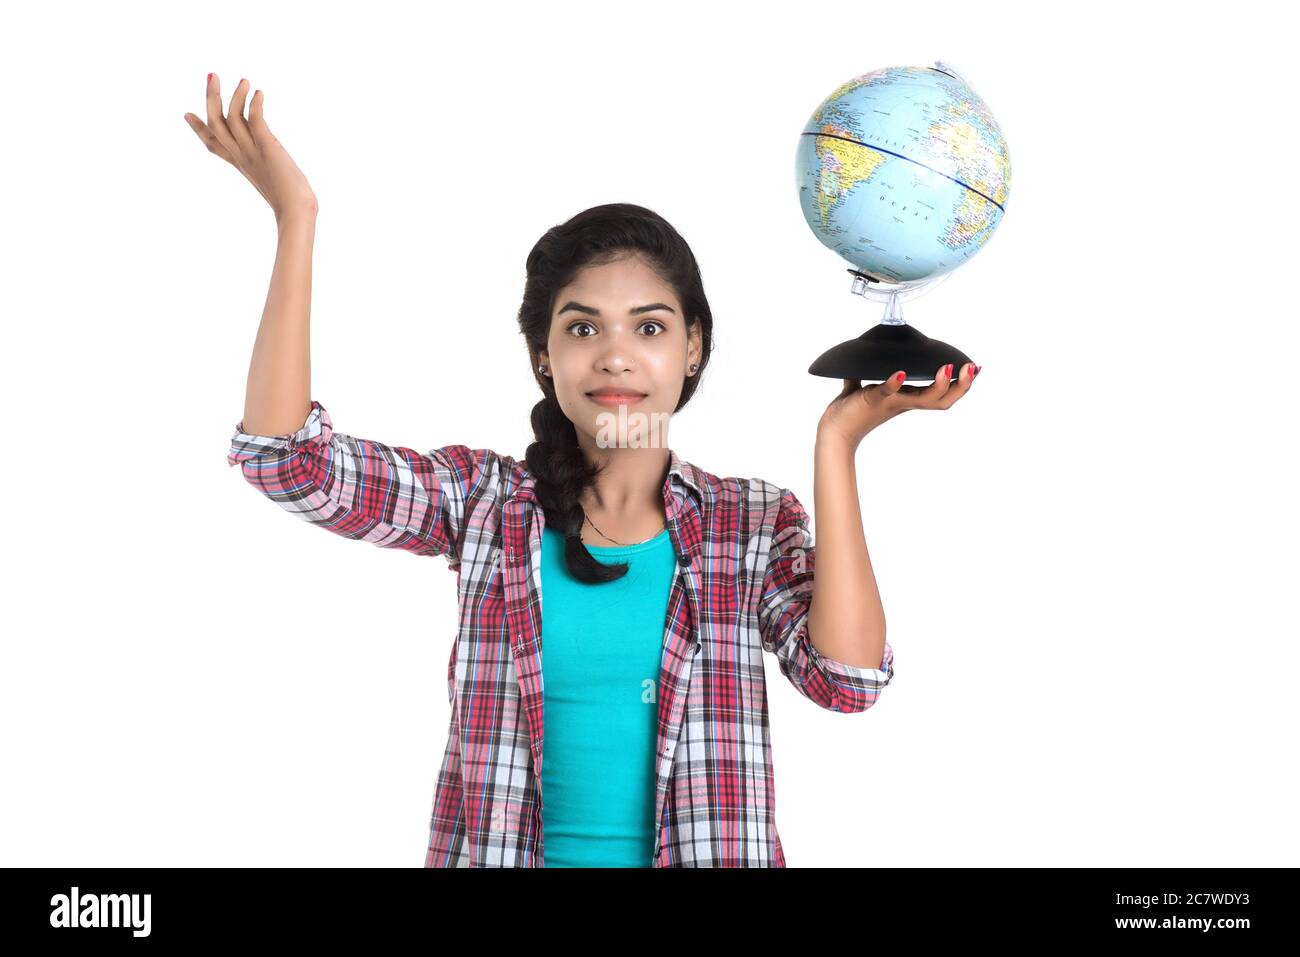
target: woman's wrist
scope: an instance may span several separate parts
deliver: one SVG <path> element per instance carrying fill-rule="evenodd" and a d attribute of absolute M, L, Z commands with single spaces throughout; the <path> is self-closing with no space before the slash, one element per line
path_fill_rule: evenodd
<path fill-rule="evenodd" d="M 859 443 L 851 441 L 841 430 L 824 418 L 819 423 L 816 435 L 815 452 L 820 456 L 824 455 L 832 457 L 841 456 L 847 456 L 851 461 Z"/>
<path fill-rule="evenodd" d="M 296 207 L 281 213 L 276 216 L 278 232 L 282 233 L 295 231 L 314 231 L 316 220 L 316 211 L 308 207 Z"/>

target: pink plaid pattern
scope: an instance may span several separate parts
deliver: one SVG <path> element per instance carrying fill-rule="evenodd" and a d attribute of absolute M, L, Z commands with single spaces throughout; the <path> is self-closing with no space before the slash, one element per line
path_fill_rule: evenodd
<path fill-rule="evenodd" d="M 541 779 L 543 712 L 540 551 L 545 518 L 525 463 L 489 450 L 454 444 L 423 453 L 335 432 L 325 408 L 314 400 L 304 426 L 295 434 L 260 437 L 236 427 L 227 462 L 239 465 L 247 481 L 287 511 L 339 535 L 428 556 L 443 556 L 458 577 L 459 625 L 447 671 L 450 728 L 433 802 L 425 867 L 541 867 L 544 861 Z M 816 552 L 806 512 L 792 492 L 760 479 L 718 478 L 670 453 L 662 497 L 678 562 L 670 594 L 658 688 L 656 813 L 659 829 L 651 867 L 786 867 L 775 819 L 774 781 L 762 653 L 771 651 L 790 684 L 820 707 L 839 712 L 865 712 L 893 677 L 893 650 L 886 641 L 880 670 L 849 665 L 818 654 L 807 633 Z"/>

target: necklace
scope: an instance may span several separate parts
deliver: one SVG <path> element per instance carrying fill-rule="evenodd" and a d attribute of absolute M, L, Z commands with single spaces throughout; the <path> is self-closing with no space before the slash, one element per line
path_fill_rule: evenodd
<path fill-rule="evenodd" d="M 585 508 L 583 508 L 584 516 L 585 520 L 597 531 L 597 533 L 604 537 L 609 541 L 613 542 L 617 545 L 623 546 L 629 543 L 622 543 L 615 540 L 606 535 L 594 524 L 585 511 Z M 661 530 L 662 532 L 662 526 L 661 529 L 654 534 L 658 535 Z"/>

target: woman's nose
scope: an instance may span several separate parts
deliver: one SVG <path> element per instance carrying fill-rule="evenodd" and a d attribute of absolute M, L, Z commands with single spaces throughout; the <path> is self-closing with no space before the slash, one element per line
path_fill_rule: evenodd
<path fill-rule="evenodd" d="M 621 344 L 615 344 L 603 351 L 599 358 L 600 367 L 606 371 L 617 372 L 635 368 L 636 361 L 631 349 Z"/>

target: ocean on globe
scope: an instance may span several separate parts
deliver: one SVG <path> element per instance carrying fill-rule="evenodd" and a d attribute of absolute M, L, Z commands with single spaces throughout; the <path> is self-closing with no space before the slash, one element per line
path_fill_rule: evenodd
<path fill-rule="evenodd" d="M 869 277 L 888 284 L 932 280 L 962 265 L 980 250 L 1000 224 L 1006 208 L 1010 183 L 1010 160 L 1004 136 L 987 106 L 959 76 L 940 68 L 890 67 L 863 74 L 839 86 L 813 113 L 801 135 L 796 158 L 796 177 L 803 216 L 819 240 Z"/>

